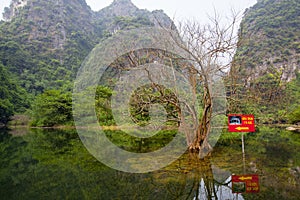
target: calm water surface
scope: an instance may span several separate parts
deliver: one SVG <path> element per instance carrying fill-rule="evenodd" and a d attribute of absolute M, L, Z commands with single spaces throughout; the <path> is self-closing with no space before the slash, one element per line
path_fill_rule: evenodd
<path fill-rule="evenodd" d="M 200 161 L 195 154 L 185 154 L 175 162 L 161 170 L 145 174 L 132 174 L 120 172 L 109 168 L 102 164 L 89 154 L 81 142 L 75 130 L 24 129 L 0 130 L 0 185 L 0 199 L 123 199 L 233 199 L 300 199 L 300 134 L 289 132 L 281 129 L 262 127 L 259 131 L 245 136 L 245 157 L 243 157 L 241 139 L 228 137 L 228 133 L 223 133 L 211 155 Z M 255 174 L 259 176 L 259 193 L 232 194 L 231 174 Z M 130 143 L 139 146 L 140 142 L 136 140 Z M 154 142 L 159 146 L 163 141 L 158 140 Z"/>

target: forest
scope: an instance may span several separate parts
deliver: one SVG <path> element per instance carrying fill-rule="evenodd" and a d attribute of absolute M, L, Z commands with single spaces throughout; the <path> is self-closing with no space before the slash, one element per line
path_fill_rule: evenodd
<path fill-rule="evenodd" d="M 87 6 L 85 2 L 78 3 L 74 2 L 58 6 L 53 4 L 49 1 L 33 1 L 19 10 L 18 14 L 7 21 L 0 21 L 0 63 L 1 89 L 0 120 L 2 127 L 10 123 L 14 116 L 23 115 L 30 119 L 30 126 L 46 127 L 59 126 L 74 126 L 72 107 L 72 91 L 76 74 L 84 59 L 97 43 L 110 37 L 117 31 L 128 30 L 141 27 L 151 27 L 156 26 L 150 17 L 150 12 L 137 10 L 128 16 L 112 16 L 104 9 L 95 14 Z M 245 12 L 239 31 L 239 38 L 236 46 L 236 52 L 232 60 L 230 72 L 222 77 L 226 86 L 227 109 L 225 113 L 250 113 L 255 115 L 258 124 L 295 124 L 300 122 L 300 90 L 299 55 L 300 49 L 298 16 L 299 12 L 299 7 L 296 0 L 289 1 L 261 0 Z M 95 98 L 97 114 L 100 123 L 107 126 L 114 125 L 114 121 L 108 102 L 113 92 L 111 88 L 99 85 Z M 149 114 L 139 115 L 139 107 L 132 111 L 139 120 L 149 120 Z M 169 18 L 164 15 L 161 19 L 165 24 L 171 23 Z M 87 16 L 93 16 L 89 22 Z M 7 7 L 6 12 L 10 12 Z"/>

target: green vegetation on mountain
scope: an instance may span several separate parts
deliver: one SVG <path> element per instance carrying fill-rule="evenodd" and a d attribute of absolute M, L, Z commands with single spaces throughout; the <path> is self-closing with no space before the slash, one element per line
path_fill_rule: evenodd
<path fill-rule="evenodd" d="M 240 39 L 239 41 L 240 45 L 236 54 L 236 61 L 242 65 L 242 69 L 249 73 L 253 68 L 260 71 L 255 71 L 259 75 L 263 75 L 267 72 L 268 68 L 275 67 L 278 69 L 283 68 L 283 79 L 289 80 L 295 76 L 295 69 L 299 70 L 300 56 L 299 57 L 300 49 L 300 31 L 299 33 L 300 26 L 299 22 L 300 18 L 300 9 L 298 0 L 260 0 L 253 7 L 247 10 L 240 27 Z"/>
<path fill-rule="evenodd" d="M 26 91 L 22 88 L 20 86 L 17 82 L 1 63 L 0 64 L 0 86 L 1 84 L 0 91 L 0 127 L 2 124 L 6 125 L 10 119 L 11 115 L 12 117 L 14 113 L 18 113 L 26 111 L 25 110 L 28 106 L 28 101 Z"/>
<path fill-rule="evenodd" d="M 300 73 L 296 73 L 296 79 L 295 79 L 289 83 L 287 87 L 288 95 L 290 95 L 290 97 L 286 99 L 291 99 L 290 103 L 288 106 L 289 110 L 286 112 L 288 113 L 287 116 L 290 123 L 296 123 L 300 122 L 300 83 Z"/>
<path fill-rule="evenodd" d="M 14 74 L 18 76 L 22 86 L 29 92 L 35 94 L 41 93 L 46 89 L 57 89 L 67 85 L 71 89 L 71 84 L 82 61 L 94 46 L 97 42 L 93 32 L 93 26 L 90 21 L 93 13 L 83 0 L 69 1 L 43 1 L 29 0 L 25 6 L 19 9 L 19 13 L 12 17 L 9 21 L 1 23 L 0 28 L 0 61 Z"/>
<path fill-rule="evenodd" d="M 149 26 L 155 26 L 156 20 L 161 20 L 163 25 L 173 22 L 161 11 L 150 12 L 146 10 L 141 10 L 134 6 L 130 0 L 116 0 L 109 6 L 97 12 L 92 11 L 84 0 L 51 0 L 47 1 L 29 0 L 25 1 L 21 0 L 12 0 L 10 7 L 5 9 L 4 17 L 6 21 L 0 21 L 0 62 L 4 67 L 29 94 L 38 95 L 36 100 L 32 108 L 33 112 L 34 120 L 33 124 L 37 125 L 48 126 L 54 123 L 66 123 L 62 119 L 66 117 L 64 114 L 46 123 L 46 118 L 50 120 L 51 116 L 39 118 L 40 114 L 44 116 L 46 113 L 34 113 L 39 112 L 44 109 L 35 109 L 42 107 L 42 97 L 49 98 L 49 90 L 58 92 L 61 91 L 67 92 L 72 90 L 74 81 L 76 74 L 84 59 L 100 40 L 110 36 L 121 30 L 126 30 L 134 28 Z M 13 112 L 12 105 L 7 103 L 6 106 L 10 116 Z M 61 94 L 53 94 L 56 98 L 50 95 L 53 100 L 59 98 Z M 60 105 L 63 102 L 55 102 Z M 58 109 L 56 114 L 59 114 Z"/>
<path fill-rule="evenodd" d="M 72 124 L 72 119 L 69 115 L 71 96 L 71 92 L 76 74 L 81 64 L 90 51 L 95 47 L 98 42 L 111 36 L 119 31 L 142 27 L 157 26 L 161 25 L 170 27 L 174 25 L 172 21 L 163 11 L 159 10 L 151 12 L 138 8 L 129 0 L 116 0 L 109 6 L 97 12 L 93 12 L 84 0 L 50 0 L 46 1 L 30 0 L 26 1 L 18 0 L 12 0 L 11 8 L 6 8 L 4 14 L 6 21 L 0 21 L 0 61 L 3 79 L 12 81 L 12 84 L 4 84 L 2 91 L 9 85 L 18 89 L 7 89 L 1 100 L 1 119 L 6 123 L 10 116 L 17 112 L 22 112 L 32 104 L 31 113 L 33 120 L 33 125 L 44 126 L 49 126 L 57 124 Z M 299 80 L 300 48 L 299 17 L 300 9 L 297 0 L 258 0 L 257 4 L 247 10 L 240 26 L 238 46 L 228 81 L 229 94 L 229 103 L 228 112 L 252 113 L 263 122 L 288 122 L 295 123 L 300 121 L 299 114 Z M 111 91 L 107 88 L 98 88 L 96 96 L 98 117 L 106 125 L 113 125 L 114 121 L 107 104 Z M 64 107 L 68 111 L 60 113 L 59 108 L 50 108 L 51 104 L 41 98 L 49 99 L 55 105 Z M 36 96 L 36 100 L 31 102 L 26 101 L 26 92 L 31 96 Z M 17 98 L 11 98 L 15 90 Z M 50 116 L 45 116 L 46 112 Z"/>
<path fill-rule="evenodd" d="M 230 112 L 243 112 L 255 114 L 262 122 L 269 123 L 286 122 L 295 109 L 295 105 L 299 104 L 297 97 L 299 89 L 295 88 L 297 81 L 293 81 L 300 70 L 300 26 L 299 22 L 300 18 L 300 9 L 298 0 L 258 0 L 257 4 L 246 10 L 245 15 L 240 26 L 238 46 L 230 76 L 231 94 L 231 99 L 235 99 L 231 103 Z M 291 120 L 291 122 L 300 121 L 300 118 Z M 295 89 L 291 90 L 289 88 Z"/>
<path fill-rule="evenodd" d="M 84 0 L 52 0 L 46 1 L 28 0 L 26 5 L 18 9 L 13 6 L 5 11 L 11 14 L 13 10 L 18 10 L 15 15 L 0 24 L 0 60 L 11 72 L 20 77 L 21 84 L 29 93 L 38 94 L 42 92 L 46 89 L 57 89 L 64 87 L 72 88 L 72 83 L 81 64 L 84 59 L 100 40 L 118 31 L 143 26 L 154 26 L 154 14 L 145 10 L 141 10 L 136 7 L 129 1 L 116 0 L 109 6 L 98 12 L 93 12 Z M 172 21 L 165 15 L 166 20 L 162 18 L 162 21 Z M 13 0 L 12 2 L 18 4 L 19 0 Z M 122 15 L 128 11 L 131 15 Z"/>

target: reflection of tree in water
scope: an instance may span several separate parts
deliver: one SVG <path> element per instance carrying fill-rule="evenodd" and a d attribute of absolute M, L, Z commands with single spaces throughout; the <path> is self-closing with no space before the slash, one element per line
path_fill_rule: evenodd
<path fill-rule="evenodd" d="M 197 172 L 195 173 L 194 174 L 195 178 L 194 179 L 195 183 L 195 187 L 194 189 L 196 193 L 195 194 L 195 198 L 198 199 L 202 196 L 201 192 L 202 192 L 201 188 L 202 184 L 201 185 L 202 181 L 204 183 L 205 197 L 208 199 L 212 199 L 213 197 L 217 197 L 214 179 L 214 177 L 211 164 L 209 158 L 210 157 L 205 158 L 201 160 L 197 159 L 197 156 L 192 155 L 192 158 L 196 164 L 197 167 L 196 168 Z"/>
<path fill-rule="evenodd" d="M 208 156 L 203 159 L 199 159 L 198 154 L 189 153 L 184 155 L 184 158 L 180 159 L 177 164 L 173 164 L 173 168 L 176 165 L 172 170 L 168 169 L 170 177 L 173 177 L 173 181 L 169 181 L 166 188 L 169 194 L 171 199 L 193 199 L 197 200 L 208 199 L 236 199 L 244 199 L 239 195 L 232 194 L 231 189 L 230 172 L 219 169 L 211 164 L 211 158 L 212 157 Z"/>
<path fill-rule="evenodd" d="M 2 199 L 51 199 L 56 197 L 63 199 L 181 199 L 244 199 L 240 194 L 237 198 L 231 193 L 230 172 L 242 173 L 241 154 L 239 145 L 216 146 L 212 155 L 200 160 L 197 154 L 185 154 L 179 159 L 165 168 L 151 173 L 141 174 L 133 174 L 121 172 L 108 168 L 92 157 L 82 144 L 75 131 L 33 129 L 25 135 L 13 136 L 6 131 L 0 131 L 0 181 L 1 185 L 0 192 Z M 252 143 L 257 142 L 256 138 L 246 140 L 253 145 L 247 145 L 247 152 L 246 173 L 258 173 L 260 177 L 260 194 L 243 194 L 244 198 L 251 199 L 299 199 L 299 175 L 297 159 L 299 158 L 299 148 L 295 142 L 300 138 L 296 135 L 292 135 L 293 140 L 287 141 L 281 137 L 266 144 L 262 141 L 257 144 Z M 285 150 L 291 161 L 284 163 L 280 159 L 271 166 L 271 161 L 275 161 L 277 151 L 269 148 L 276 144 Z M 250 168 L 249 163 L 255 163 L 255 169 Z M 284 138 L 289 133 L 284 131 Z M 267 151 L 263 155 L 261 151 Z"/>

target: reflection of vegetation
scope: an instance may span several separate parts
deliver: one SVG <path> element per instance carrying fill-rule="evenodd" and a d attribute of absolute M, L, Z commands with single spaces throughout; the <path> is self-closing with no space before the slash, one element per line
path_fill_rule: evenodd
<path fill-rule="evenodd" d="M 233 190 L 237 193 L 244 193 L 246 190 L 246 186 L 245 182 L 235 182 L 234 184 L 233 182 L 232 188 L 233 186 Z"/>
<path fill-rule="evenodd" d="M 116 145 L 128 151 L 136 152 L 138 153 L 142 153 L 151 152 L 159 149 L 162 148 L 170 142 L 171 142 L 175 135 L 178 134 L 176 130 L 163 130 L 156 132 L 158 133 L 153 136 L 148 138 L 142 138 L 134 137 L 129 135 L 125 132 L 121 131 L 112 131 L 106 130 L 108 131 L 105 131 L 107 137 Z M 146 134 L 148 133 L 144 133 L 144 135 Z"/>
<path fill-rule="evenodd" d="M 214 195 L 233 195 L 227 179 L 231 173 L 243 174 L 243 166 L 240 140 L 233 141 L 232 145 L 218 144 L 210 157 L 202 160 L 192 154 L 186 154 L 169 166 L 156 172 L 145 174 L 129 174 L 115 171 L 104 166 L 89 154 L 80 141 L 75 131 L 71 130 L 47 130 L 33 129 L 26 135 L 19 137 L 9 135 L 7 131 L 0 130 L 0 180 L 1 186 L 0 190 L 1 198 L 6 199 L 50 199 L 54 198 L 69 199 L 187 199 L 208 199 Z M 244 199 L 297 199 L 300 190 L 298 166 L 299 166 L 300 139 L 298 135 L 277 129 L 262 128 L 255 134 L 250 134 L 245 136 L 246 146 L 246 173 L 259 174 L 260 178 L 260 194 L 243 194 Z M 274 145 L 281 147 L 286 151 L 279 154 L 286 154 L 288 159 L 278 156 L 278 152 L 273 150 Z M 147 148 L 147 144 L 143 144 L 143 148 Z M 221 176 L 221 171 L 227 172 Z"/>
<path fill-rule="evenodd" d="M 30 133 L 22 138 L 20 137 L 12 137 L 6 134 L 2 135 L 1 146 L 1 180 L 0 181 L 2 186 L 0 192 L 3 199 L 28 199 L 63 198 L 86 198 L 97 188 L 96 174 L 100 175 L 106 172 L 107 169 L 90 156 L 78 139 L 76 132 L 72 131 L 56 131 L 52 130 L 46 131 L 38 130 L 34 130 L 34 132 Z"/>
<path fill-rule="evenodd" d="M 258 174 L 260 177 L 260 192 L 254 195 L 248 194 L 243 195 L 245 199 L 268 199 L 272 198 L 277 199 L 297 199 L 300 190 L 299 179 L 300 171 L 298 169 L 300 164 L 299 160 L 300 156 L 300 139 L 299 135 L 277 128 L 260 127 L 259 131 L 255 133 L 250 133 L 245 135 L 245 149 L 246 155 L 245 166 L 245 170 L 244 170 L 242 158 L 240 134 L 235 137 L 231 137 L 226 136 L 228 144 L 231 140 L 232 144 L 224 146 L 224 139 L 222 144 L 217 146 L 215 149 L 216 154 L 213 155 L 213 163 L 216 163 L 225 167 L 236 174 L 240 174 L 244 173 L 249 174 Z M 223 133 L 227 135 L 232 133 Z"/>

